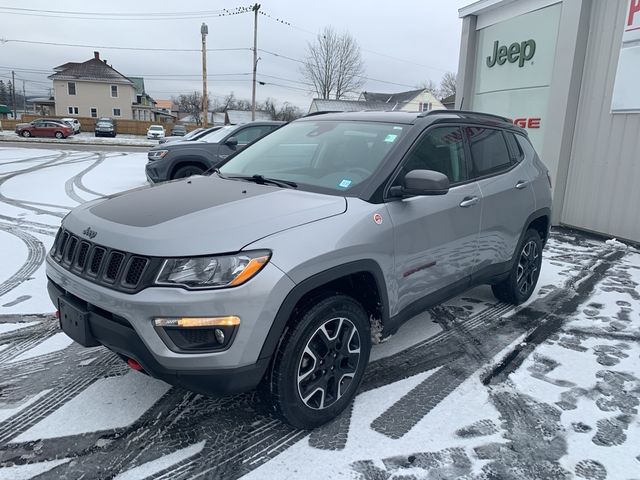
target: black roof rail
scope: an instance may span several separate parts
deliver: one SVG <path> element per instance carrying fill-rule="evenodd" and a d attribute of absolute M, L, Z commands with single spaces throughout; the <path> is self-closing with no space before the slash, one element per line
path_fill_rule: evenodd
<path fill-rule="evenodd" d="M 344 113 L 344 111 L 340 110 L 325 110 L 323 111 L 317 111 L 309 113 L 301 117 L 301 118 L 305 118 L 324 114 L 339 113 Z"/>
<path fill-rule="evenodd" d="M 461 110 L 455 110 L 432 110 L 425 112 L 423 112 L 417 117 L 422 118 L 435 114 L 444 114 L 448 113 L 466 115 L 471 116 L 475 116 L 488 117 L 498 119 L 505 122 L 513 123 L 512 119 L 502 116 L 494 114 L 482 112 Z"/>

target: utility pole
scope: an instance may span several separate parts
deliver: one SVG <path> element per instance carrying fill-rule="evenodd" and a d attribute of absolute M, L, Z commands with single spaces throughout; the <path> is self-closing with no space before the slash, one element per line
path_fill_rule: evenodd
<path fill-rule="evenodd" d="M 258 12 L 261 6 L 261 5 L 256 3 L 252 8 L 254 12 L 254 35 L 253 58 L 253 71 L 252 94 L 252 120 L 255 120 L 256 102 L 256 75 L 258 58 L 257 57 L 257 32 Z"/>
<path fill-rule="evenodd" d="M 26 114 L 26 93 L 25 84 L 25 80 L 22 81 L 23 85 L 23 114 Z"/>
<path fill-rule="evenodd" d="M 207 84 L 206 54 L 206 37 L 208 33 L 208 26 L 203 22 L 201 26 L 202 46 L 202 67 L 203 85 L 202 108 L 204 115 L 203 125 L 205 128 L 208 127 L 208 107 Z"/>
<path fill-rule="evenodd" d="M 16 102 L 15 85 L 15 73 L 16 72 L 12 71 L 12 94 L 13 112 L 13 116 L 14 120 L 17 120 Z"/>

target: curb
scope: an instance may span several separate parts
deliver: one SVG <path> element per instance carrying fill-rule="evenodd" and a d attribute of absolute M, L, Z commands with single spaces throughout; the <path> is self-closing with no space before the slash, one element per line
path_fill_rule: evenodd
<path fill-rule="evenodd" d="M 69 145 L 107 146 L 137 147 L 144 148 L 151 148 L 158 145 L 149 143 L 140 144 L 128 143 L 95 143 L 83 141 L 65 141 L 64 139 L 60 140 L 36 139 L 31 138 L 27 140 L 25 140 L 21 137 L 12 138 L 4 136 L 0 136 L 0 142 L 8 142 L 17 143 L 34 144 Z"/>

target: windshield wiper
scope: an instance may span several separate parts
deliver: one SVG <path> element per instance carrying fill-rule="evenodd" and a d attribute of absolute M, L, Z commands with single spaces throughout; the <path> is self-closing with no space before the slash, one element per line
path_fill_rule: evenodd
<path fill-rule="evenodd" d="M 266 184 L 270 184 L 278 186 L 285 188 L 298 188 L 297 183 L 290 181 L 277 179 L 263 176 L 264 175 L 255 174 L 250 176 L 246 175 L 226 176 L 222 178 L 235 179 L 248 181 L 263 185 Z"/>

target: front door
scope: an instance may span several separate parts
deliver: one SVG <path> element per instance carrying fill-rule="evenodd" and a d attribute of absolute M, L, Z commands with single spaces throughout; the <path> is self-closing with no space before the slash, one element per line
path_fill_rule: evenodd
<path fill-rule="evenodd" d="M 397 284 L 397 301 L 391 315 L 396 314 L 429 294 L 440 293 L 466 286 L 477 261 L 477 242 L 480 225 L 481 194 L 477 183 L 469 180 L 462 130 L 458 127 L 437 127 L 429 130 L 418 140 L 403 162 L 403 166 L 393 184 L 401 184 L 402 179 L 409 171 L 418 169 L 439 171 L 449 177 L 451 188 L 446 195 L 420 196 L 389 202 L 387 206 L 395 232 L 395 273 Z"/>

